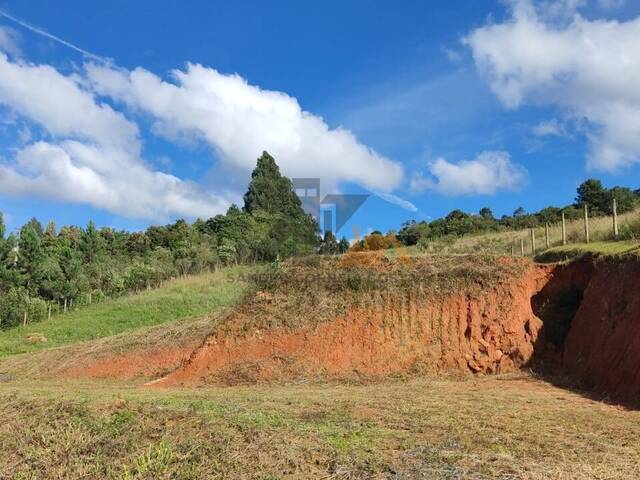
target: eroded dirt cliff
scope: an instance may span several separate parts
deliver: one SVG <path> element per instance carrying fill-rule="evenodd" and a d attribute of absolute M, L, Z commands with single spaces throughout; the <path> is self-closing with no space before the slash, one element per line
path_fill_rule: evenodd
<path fill-rule="evenodd" d="M 291 287 L 309 298 L 319 292 L 304 292 L 305 280 L 298 277 L 312 273 L 307 269 L 297 273 L 285 297 L 280 286 L 256 293 L 254 298 L 227 320 L 227 325 L 213 333 L 178 370 L 153 384 L 161 385 L 204 383 L 213 382 L 227 384 L 271 380 L 294 381 L 312 378 L 346 378 L 446 372 L 477 373 L 513 372 L 531 361 L 542 323 L 533 312 L 531 299 L 546 282 L 551 268 L 536 266 L 526 261 L 506 259 L 477 260 L 477 265 L 470 267 L 469 259 L 450 259 L 450 266 L 456 266 L 458 278 L 452 280 L 452 271 L 434 270 L 428 265 L 416 265 L 414 260 L 397 271 L 392 267 L 375 269 L 368 265 L 364 275 L 381 275 L 384 280 L 371 283 L 370 288 L 347 295 L 327 284 L 320 292 L 335 298 L 318 303 L 318 309 L 336 301 L 344 307 L 342 312 L 321 321 L 274 321 L 282 312 L 296 315 L 296 305 L 291 305 Z M 416 273 L 413 278 L 385 283 L 400 271 Z M 310 298 L 300 299 L 297 314 L 314 315 L 313 309 L 303 305 Z"/>
<path fill-rule="evenodd" d="M 547 333 L 543 332 L 536 348 L 536 354 L 542 361 L 547 360 L 551 367 L 570 377 L 577 385 L 615 399 L 640 400 L 640 261 L 633 255 L 614 258 L 586 258 L 570 264 L 556 268 L 547 285 L 533 300 L 534 311 L 543 319 Z"/>

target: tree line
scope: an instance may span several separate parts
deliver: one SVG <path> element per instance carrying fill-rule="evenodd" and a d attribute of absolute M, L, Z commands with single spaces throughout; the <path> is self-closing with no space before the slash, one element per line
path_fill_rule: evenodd
<path fill-rule="evenodd" d="M 99 229 L 90 221 L 85 228 L 67 226 L 57 229 L 53 221 L 44 226 L 34 218 L 19 229 L 19 233 L 8 234 L 0 212 L 0 330 L 25 322 L 38 321 L 49 315 L 49 308 L 65 311 L 74 305 L 92 303 L 106 297 L 111 297 L 156 286 L 164 280 L 181 275 L 208 271 L 224 265 L 269 261 L 294 255 L 317 253 L 319 241 L 318 227 L 314 218 L 305 213 L 290 180 L 282 175 L 273 157 L 264 151 L 253 171 L 242 209 L 233 204 L 225 214 L 189 223 L 182 219 L 164 226 L 151 226 L 142 232 L 131 232 L 104 227 Z"/>
<path fill-rule="evenodd" d="M 397 243 L 404 246 L 425 245 L 429 242 L 445 237 L 461 237 L 467 235 L 508 230 L 519 230 L 527 228 L 534 228 L 541 225 L 559 223 L 563 212 L 567 221 L 582 218 L 584 204 L 588 206 L 590 216 L 612 215 L 613 198 L 616 198 L 618 214 L 628 212 L 636 208 L 640 202 L 640 191 L 618 186 L 608 189 L 603 186 L 599 179 L 587 179 L 577 189 L 577 193 L 574 203 L 562 207 L 548 206 L 535 213 L 528 213 L 521 207 L 517 208 L 512 215 L 505 215 L 497 219 L 490 208 L 484 207 L 475 215 L 456 209 L 444 217 L 429 222 L 410 220 L 402 224 L 400 231 L 390 231 L 385 235 L 378 231 L 373 232 L 355 244 L 351 249 L 360 250 L 376 250 L 395 247 Z"/>

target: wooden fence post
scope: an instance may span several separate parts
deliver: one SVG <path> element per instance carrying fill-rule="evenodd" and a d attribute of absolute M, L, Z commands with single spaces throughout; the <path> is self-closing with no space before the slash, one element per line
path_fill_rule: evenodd
<path fill-rule="evenodd" d="M 530 229 L 531 241 L 531 247 L 532 255 L 535 255 L 536 250 L 535 235 L 535 229 L 533 228 Z"/>
<path fill-rule="evenodd" d="M 514 257 L 515 255 L 514 249 L 514 245 L 512 243 L 511 248 L 511 257 Z"/>
<path fill-rule="evenodd" d="M 619 234 L 618 224 L 617 209 L 617 201 L 614 197 L 613 202 L 613 227 L 614 237 L 617 238 Z"/>
<path fill-rule="evenodd" d="M 585 238 L 585 242 L 588 243 L 590 242 L 589 227 L 588 211 L 588 207 L 586 203 L 584 205 L 584 224 Z"/>
<path fill-rule="evenodd" d="M 48 308 L 48 320 L 52 319 L 51 318 L 51 312 L 52 310 L 51 303 L 49 303 Z"/>
<path fill-rule="evenodd" d="M 550 247 L 549 229 L 549 225 L 547 222 L 545 225 L 545 240 L 546 248 L 549 249 Z"/>
<path fill-rule="evenodd" d="M 521 256 L 524 256 L 524 239 L 521 238 L 520 241 L 520 246 Z"/>
<path fill-rule="evenodd" d="M 561 214 L 562 220 L 562 244 L 565 245 L 567 244 L 566 225 L 565 214 L 564 210 Z"/>
<path fill-rule="evenodd" d="M 23 326 L 26 326 L 27 324 L 27 311 L 24 312 Z"/>

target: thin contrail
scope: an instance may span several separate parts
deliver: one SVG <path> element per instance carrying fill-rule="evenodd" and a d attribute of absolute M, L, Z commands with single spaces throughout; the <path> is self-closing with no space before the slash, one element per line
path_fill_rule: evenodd
<path fill-rule="evenodd" d="M 90 58 L 102 62 L 108 62 L 105 58 L 99 56 L 77 46 L 48 32 L 41 28 L 40 28 L 0 10 L 0 16 L 4 17 L 21 26 L 35 33 L 50 39 L 61 44 Z"/>

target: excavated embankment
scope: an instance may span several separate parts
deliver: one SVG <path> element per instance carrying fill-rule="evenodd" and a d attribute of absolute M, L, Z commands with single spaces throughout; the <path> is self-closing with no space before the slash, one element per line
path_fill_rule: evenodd
<path fill-rule="evenodd" d="M 313 378 L 368 378 L 393 375 L 448 372 L 497 373 L 515 371 L 532 360 L 542 322 L 533 312 L 531 299 L 548 280 L 551 268 L 536 266 L 526 261 L 506 259 L 451 258 L 446 260 L 406 260 L 407 264 L 357 266 L 336 264 L 333 279 L 309 282 L 309 276 L 318 269 L 299 268 L 287 273 L 284 281 L 267 282 L 269 288 L 260 291 L 204 342 L 178 370 L 152 384 L 159 385 L 175 385 L 213 382 L 227 384 L 274 380 L 291 381 Z M 293 315 L 306 316 L 306 322 L 290 321 Z M 336 303 L 342 306 L 336 314 Z M 336 287 L 331 282 L 344 283 Z"/>
<path fill-rule="evenodd" d="M 543 320 L 545 327 L 536 345 L 536 357 L 557 372 L 568 376 L 575 383 L 582 387 L 619 400 L 640 401 L 640 260 L 633 255 L 614 258 L 586 258 L 555 269 L 547 284 L 532 300 L 533 311 Z"/>
<path fill-rule="evenodd" d="M 291 263 L 252 279 L 253 291 L 190 355 L 185 349 L 159 356 L 133 349 L 115 359 L 84 363 L 68 371 L 72 376 L 143 377 L 152 372 L 172 370 L 166 377 L 153 381 L 153 385 L 235 384 L 268 381 L 300 381 L 316 379 L 353 379 L 452 372 L 485 374 L 511 372 L 526 366 L 569 377 L 573 383 L 619 400 L 640 401 L 640 260 L 635 257 L 605 258 L 586 258 L 564 265 L 537 265 L 522 259 L 470 257 L 447 257 L 392 260 L 366 255 L 302 263 Z"/>

